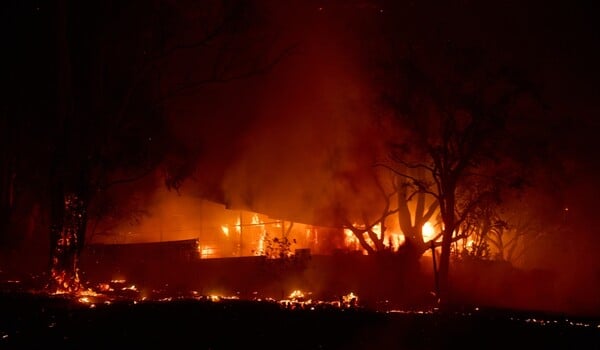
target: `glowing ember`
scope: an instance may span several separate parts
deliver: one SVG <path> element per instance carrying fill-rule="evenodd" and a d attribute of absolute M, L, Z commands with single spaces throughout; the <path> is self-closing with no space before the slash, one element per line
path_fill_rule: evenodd
<path fill-rule="evenodd" d="M 286 308 L 293 309 L 304 309 L 313 305 L 312 299 L 307 299 L 306 296 L 311 294 L 310 292 L 306 293 L 300 290 L 295 290 L 290 293 L 287 299 L 279 300 L 279 304 Z"/>
<path fill-rule="evenodd" d="M 237 296 L 228 296 L 213 294 L 203 297 L 213 302 L 220 302 L 224 300 L 239 300 L 239 297 Z"/>
<path fill-rule="evenodd" d="M 304 292 L 303 292 L 300 290 L 294 290 L 289 296 L 288 298 L 293 300 L 296 299 L 303 299 L 305 296 Z"/>
<path fill-rule="evenodd" d="M 124 287 L 120 290 L 126 291 L 127 290 L 134 291 L 138 291 L 136 286 L 135 285 L 131 285 L 127 287 Z"/>
<path fill-rule="evenodd" d="M 110 285 L 111 284 L 105 283 L 101 283 L 99 284 L 98 285 L 98 289 L 102 292 L 107 292 L 114 291 L 113 287 L 112 289 Z"/>
<path fill-rule="evenodd" d="M 342 299 L 345 306 L 356 306 L 358 303 L 358 296 L 356 295 L 352 292 L 349 293 L 349 294 L 342 296 Z"/>
<path fill-rule="evenodd" d="M 84 229 L 87 216 L 86 209 L 86 203 L 77 195 L 73 193 L 66 193 L 64 196 L 64 213 L 62 219 L 51 227 L 51 253 L 52 257 L 51 262 L 51 280 L 48 288 L 53 289 L 55 294 L 75 293 L 79 292 L 83 287 L 80 280 L 78 267 L 79 263 L 79 255 L 81 247 L 80 242 L 82 233 Z"/>
<path fill-rule="evenodd" d="M 79 292 L 78 295 L 85 296 L 98 296 L 98 293 L 90 289 L 86 289 Z"/>

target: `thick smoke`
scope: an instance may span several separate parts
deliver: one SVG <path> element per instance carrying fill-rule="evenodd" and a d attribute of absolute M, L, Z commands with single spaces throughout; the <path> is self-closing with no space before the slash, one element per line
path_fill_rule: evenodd
<path fill-rule="evenodd" d="M 186 143 L 198 147 L 200 155 L 197 170 L 198 181 L 190 187 L 198 186 L 203 193 L 218 193 L 216 197 L 230 208 L 252 210 L 291 220 L 329 225 L 336 223 L 335 212 L 373 206 L 373 165 L 381 154 L 369 86 L 355 59 L 354 45 L 342 29 L 346 23 L 316 7 L 297 6 L 303 16 L 293 17 L 292 9 L 273 6 L 272 10 L 284 18 L 297 19 L 276 24 L 281 35 L 282 48 L 294 45 L 295 49 L 263 76 L 216 87 L 207 87 L 203 96 L 183 101 L 187 109 L 178 106 L 173 112 L 174 127 Z"/>
<path fill-rule="evenodd" d="M 271 14 L 269 28 L 276 28 L 279 38 L 272 49 L 276 53 L 294 48 L 270 69 L 262 74 L 221 84 L 207 84 L 196 89 L 193 94 L 176 97 L 166 104 L 171 131 L 176 137 L 175 160 L 190 164 L 193 171 L 178 192 L 166 190 L 158 174 L 147 187 L 147 200 L 142 219 L 125 221 L 109 230 L 125 241 L 150 241 L 194 238 L 202 225 L 218 227 L 217 223 L 235 222 L 222 207 L 230 208 L 230 213 L 241 210 L 257 212 L 274 218 L 325 226 L 339 226 L 342 219 L 352 219 L 365 211 L 371 216 L 381 211 L 380 193 L 375 190 L 374 163 L 383 156 L 369 83 L 356 58 L 356 42 L 345 30 L 347 23 L 333 12 L 304 4 L 287 7 L 276 2 L 263 9 Z M 209 200 L 217 204 L 210 206 L 211 215 L 204 215 Z"/>

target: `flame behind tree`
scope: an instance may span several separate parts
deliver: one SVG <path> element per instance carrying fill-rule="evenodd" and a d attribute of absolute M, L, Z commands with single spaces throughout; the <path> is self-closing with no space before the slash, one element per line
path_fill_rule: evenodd
<path fill-rule="evenodd" d="M 520 189 L 521 164 L 512 161 L 511 152 L 519 152 L 523 159 L 527 156 L 515 144 L 515 138 L 510 136 L 511 118 L 524 111 L 518 109 L 518 103 L 530 90 L 522 76 L 512 70 L 492 65 L 487 65 L 481 50 L 461 49 L 447 43 L 439 55 L 426 54 L 409 50 L 403 57 L 397 57 L 385 68 L 390 78 L 383 86 L 383 100 L 391 112 L 392 116 L 384 121 L 396 126 L 394 135 L 390 135 L 391 166 L 398 175 L 405 178 L 420 192 L 431 195 L 437 201 L 443 226 L 439 272 L 440 300 L 444 303 L 448 302 L 450 256 L 453 243 L 467 237 L 469 220 L 480 204 L 497 195 L 499 188 Z M 411 171 L 420 171 L 427 174 L 426 180 L 414 176 Z M 447 62 L 437 62 L 442 56 Z"/>
<path fill-rule="evenodd" d="M 346 208 L 346 212 L 343 216 L 345 232 L 353 235 L 367 253 L 371 255 L 391 249 L 391 243 L 386 241 L 386 233 L 389 221 L 399 210 L 395 205 L 393 198 L 398 195 L 398 190 L 390 185 L 389 177 L 384 177 L 380 173 L 376 173 L 374 177 L 374 187 L 376 187 L 378 195 L 375 200 L 383 204 L 383 208 L 373 211 L 370 205 L 364 207 L 358 208 L 358 213 L 351 211 Z M 365 204 L 359 203 L 360 207 Z"/>
<path fill-rule="evenodd" d="M 51 229 L 51 281 L 50 290 L 60 293 L 73 293 L 81 291 L 82 287 L 79 275 L 79 268 L 78 263 L 79 255 L 83 242 L 87 217 L 85 201 L 74 194 L 70 193 L 64 195 L 64 206 L 58 216 L 63 221 L 55 221 Z"/>
<path fill-rule="evenodd" d="M 415 256 L 419 256 L 428 249 L 428 245 L 429 241 L 425 241 L 424 232 L 426 226 L 437 211 L 440 203 L 434 198 L 427 203 L 427 199 L 431 196 L 424 192 L 419 190 L 419 186 L 414 186 L 420 182 L 411 181 L 407 181 L 404 177 L 396 175 L 395 179 L 398 190 L 398 222 L 407 242 L 414 251 Z M 416 198 L 416 205 L 412 217 L 408 204 L 414 198 Z M 415 179 L 423 177 L 423 171 L 417 171 Z M 432 241 L 436 241 L 438 237 L 427 237 Z"/>
<path fill-rule="evenodd" d="M 429 241 L 435 242 L 440 237 L 433 232 L 425 238 L 424 232 L 425 228 L 433 227 L 429 221 L 438 213 L 438 200 L 431 200 L 431 196 L 419 190 L 414 183 L 396 174 L 385 166 L 382 171 L 377 171 L 376 185 L 383 208 L 377 214 L 369 216 L 364 208 L 361 214 L 362 221 L 352 220 L 346 218 L 344 226 L 346 232 L 352 234 L 368 254 L 374 254 L 385 251 L 396 251 L 402 245 L 407 253 L 411 254 L 415 258 L 420 257 L 429 247 Z"/>

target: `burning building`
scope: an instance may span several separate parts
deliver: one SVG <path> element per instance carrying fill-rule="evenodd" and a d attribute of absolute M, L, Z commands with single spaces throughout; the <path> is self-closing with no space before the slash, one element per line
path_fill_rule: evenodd
<path fill-rule="evenodd" d="M 309 251 L 313 254 L 328 254 L 341 249 L 354 249 L 352 245 L 345 243 L 344 234 L 341 228 L 325 227 L 279 219 L 246 210 L 233 210 L 209 201 L 184 198 L 181 210 L 174 213 L 172 205 L 179 207 L 178 203 L 164 202 L 159 204 L 158 212 L 135 223 L 123 223 L 111 229 L 106 229 L 92 236 L 90 250 L 95 254 L 112 246 L 119 250 L 129 247 L 134 251 L 139 247 L 148 247 L 147 254 L 155 254 L 151 247 L 173 245 L 174 251 L 194 249 L 195 258 L 205 259 L 212 258 L 226 258 L 256 256 L 266 256 L 271 258 L 288 257 L 297 251 L 305 253 Z M 186 206 L 194 201 L 193 210 Z"/>

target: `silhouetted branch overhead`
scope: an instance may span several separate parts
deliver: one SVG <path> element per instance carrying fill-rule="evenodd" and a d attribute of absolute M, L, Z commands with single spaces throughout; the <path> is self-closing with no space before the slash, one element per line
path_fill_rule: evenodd
<path fill-rule="evenodd" d="M 262 63 L 251 66 L 246 71 L 231 75 L 220 73 L 218 69 L 213 68 L 213 74 L 203 79 L 187 81 L 179 84 L 164 94 L 157 103 L 159 105 L 164 103 L 172 99 L 187 96 L 194 95 L 198 89 L 210 84 L 215 84 L 226 83 L 238 80 L 247 79 L 263 75 L 269 72 L 278 64 L 294 52 L 295 46 L 291 46 L 281 51 L 281 52 L 274 58 Z"/>

